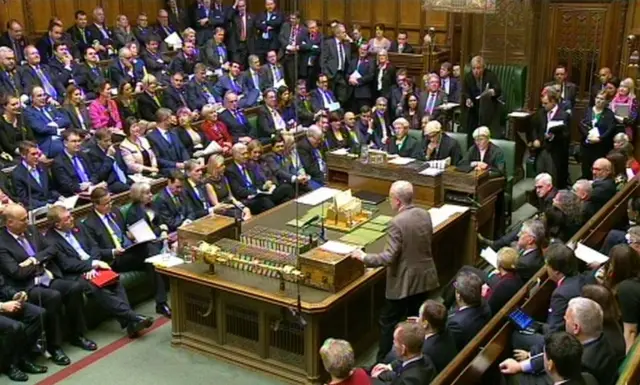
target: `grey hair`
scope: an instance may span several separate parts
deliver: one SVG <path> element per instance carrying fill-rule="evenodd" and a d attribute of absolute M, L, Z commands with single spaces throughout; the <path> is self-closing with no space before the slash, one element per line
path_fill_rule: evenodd
<path fill-rule="evenodd" d="M 482 300 L 481 294 L 483 282 L 476 274 L 469 272 L 458 274 L 455 281 L 455 290 L 467 306 L 474 306 L 480 304 Z"/>
<path fill-rule="evenodd" d="M 248 148 L 247 147 L 245 144 L 239 142 L 235 144 L 234 144 L 232 148 L 232 153 L 234 156 L 242 151 L 243 151 Z"/>
<path fill-rule="evenodd" d="M 535 239 L 536 244 L 540 245 L 540 243 L 544 240 L 545 234 L 545 227 L 542 221 L 537 219 L 530 219 L 523 222 L 521 229 L 521 231 L 525 232 Z"/>
<path fill-rule="evenodd" d="M 440 80 L 440 76 L 438 74 L 432 73 L 428 75 L 427 80 L 428 81 L 430 81 L 432 78 L 438 80 L 438 81 Z"/>
<path fill-rule="evenodd" d="M 376 104 L 381 103 L 379 102 L 384 102 L 385 104 L 389 102 L 388 101 L 386 97 L 381 96 L 376 99 Z"/>
<path fill-rule="evenodd" d="M 392 125 L 393 126 L 395 127 L 397 123 L 398 124 L 400 125 L 404 128 L 409 129 L 410 127 L 410 123 L 405 118 L 401 117 L 396 119 L 395 119 Z"/>
<path fill-rule="evenodd" d="M 484 58 L 481 56 L 476 56 L 471 59 L 470 63 L 472 67 L 478 65 L 483 67 L 486 65 L 485 62 Z"/>
<path fill-rule="evenodd" d="M 334 377 L 340 379 L 348 378 L 355 365 L 354 351 L 349 342 L 344 340 L 329 338 L 324 342 L 319 351 L 323 364 L 328 373 Z"/>
<path fill-rule="evenodd" d="M 590 181 L 585 179 L 580 179 L 576 181 L 572 187 L 574 191 L 579 190 L 579 189 L 584 191 L 587 195 L 587 197 L 591 197 L 592 189 L 592 185 Z"/>
<path fill-rule="evenodd" d="M 163 122 L 169 119 L 173 114 L 173 113 L 170 109 L 166 108 L 162 107 L 164 108 L 159 108 L 156 112 L 155 116 L 156 118 L 156 122 L 159 123 Z"/>
<path fill-rule="evenodd" d="M 556 195 L 555 199 L 558 203 L 558 208 L 568 217 L 575 222 L 579 222 L 581 220 L 582 210 L 582 202 L 576 194 L 569 190 L 564 189 L 559 191 Z"/>
<path fill-rule="evenodd" d="M 129 48 L 125 47 L 122 47 L 118 52 L 118 54 L 119 58 L 123 58 L 128 52 L 129 54 L 131 53 Z"/>
<path fill-rule="evenodd" d="M 616 134 L 613 139 L 614 142 L 618 142 L 629 143 L 630 140 L 627 134 L 622 132 Z"/>
<path fill-rule="evenodd" d="M 552 185 L 553 183 L 553 179 L 551 175 L 547 173 L 540 173 L 542 174 L 538 174 L 535 178 L 535 181 L 536 183 L 541 182 L 547 185 Z"/>
<path fill-rule="evenodd" d="M 474 130 L 472 136 L 474 140 L 478 138 L 480 136 L 485 136 L 490 139 L 491 135 L 489 128 L 485 126 L 480 126 Z"/>
<path fill-rule="evenodd" d="M 378 58 L 380 56 L 388 56 L 388 53 L 386 49 L 380 49 L 377 54 Z"/>
<path fill-rule="evenodd" d="M 407 205 L 411 204 L 413 200 L 413 196 L 414 192 L 413 189 L 413 185 L 407 181 L 401 180 L 399 181 L 395 181 L 392 185 L 390 189 L 390 194 L 394 195 L 402 204 Z"/>
<path fill-rule="evenodd" d="M 627 235 L 628 239 L 631 243 L 640 243 L 640 226 L 632 226 L 634 227 L 630 227 L 627 231 Z"/>
<path fill-rule="evenodd" d="M 590 299 L 582 297 L 575 297 L 568 302 L 567 312 L 572 311 L 575 322 L 579 325 L 581 330 L 586 336 L 595 337 L 599 336 L 603 330 L 603 311 L 600 305 L 596 302 Z"/>
<path fill-rule="evenodd" d="M 321 128 L 316 125 L 311 125 L 307 130 L 307 137 L 317 138 L 321 138 L 323 136 L 323 132 Z"/>

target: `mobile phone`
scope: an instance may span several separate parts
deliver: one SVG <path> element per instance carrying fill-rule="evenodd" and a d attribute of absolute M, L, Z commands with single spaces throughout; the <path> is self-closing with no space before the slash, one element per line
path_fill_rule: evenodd
<path fill-rule="evenodd" d="M 531 334 L 535 333 L 534 323 L 534 319 L 523 311 L 522 309 L 518 308 L 508 316 L 510 321 L 522 332 L 526 334 Z"/>

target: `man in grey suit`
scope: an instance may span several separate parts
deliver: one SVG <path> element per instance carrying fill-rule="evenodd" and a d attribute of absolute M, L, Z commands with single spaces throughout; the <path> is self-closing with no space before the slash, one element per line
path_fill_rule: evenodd
<path fill-rule="evenodd" d="M 426 299 L 428 292 L 439 287 L 437 270 L 431 252 L 431 245 L 433 229 L 430 215 L 426 210 L 413 206 L 413 185 L 406 181 L 397 181 L 392 184 L 389 194 L 389 199 L 393 210 L 398 213 L 389 224 L 387 238 L 387 244 L 383 253 L 367 255 L 360 250 L 353 252 L 352 257 L 362 260 L 365 265 L 371 267 L 387 266 L 386 300 L 380 315 L 381 335 L 376 361 L 381 363 L 392 347 L 394 329 L 397 323 L 412 315 L 417 314 L 422 303 Z"/>
<path fill-rule="evenodd" d="M 439 107 L 444 104 L 447 99 L 447 94 L 440 88 L 441 84 L 441 81 L 439 76 L 435 74 L 428 75 L 427 90 L 421 92 L 419 97 L 418 110 L 422 117 L 426 116 L 429 117 L 429 121 L 437 120 L 441 120 L 442 111 Z"/>
<path fill-rule="evenodd" d="M 330 81 L 332 90 L 341 105 L 346 105 L 350 95 L 346 77 L 346 72 L 349 67 L 350 56 L 351 50 L 349 45 L 345 41 L 347 36 L 344 25 L 338 24 L 334 29 L 334 37 L 325 40 L 321 52 L 321 72 L 326 75 Z"/>

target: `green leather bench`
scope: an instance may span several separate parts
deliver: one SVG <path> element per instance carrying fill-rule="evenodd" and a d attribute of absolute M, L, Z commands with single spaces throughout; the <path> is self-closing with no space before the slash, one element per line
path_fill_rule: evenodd
<path fill-rule="evenodd" d="M 515 157 L 516 145 L 514 141 L 495 139 L 491 139 L 492 143 L 501 148 L 504 154 L 506 175 L 505 176 L 505 217 L 507 227 L 510 223 L 511 219 L 511 214 L 513 210 L 513 194 L 514 178 L 516 169 L 515 164 Z"/>
<path fill-rule="evenodd" d="M 463 158 L 464 156 L 467 152 L 468 148 L 467 138 L 467 134 L 466 133 L 458 132 L 446 132 L 446 135 L 456 140 L 460 146 L 462 153 Z"/>
<path fill-rule="evenodd" d="M 630 380 L 634 380 L 632 373 L 633 374 L 637 373 L 640 369 L 631 365 L 638 364 L 636 358 L 640 353 L 640 338 L 637 338 L 627 354 L 625 358 L 621 364 L 618 369 L 618 374 L 620 378 L 616 385 L 631 385 L 632 383 L 626 381 Z M 636 362 L 634 364 L 634 358 Z"/>

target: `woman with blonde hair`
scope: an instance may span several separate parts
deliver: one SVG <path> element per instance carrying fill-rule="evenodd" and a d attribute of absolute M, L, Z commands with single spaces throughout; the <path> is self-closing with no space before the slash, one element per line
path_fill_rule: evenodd
<path fill-rule="evenodd" d="M 489 280 L 490 284 L 483 284 L 482 294 L 491 309 L 493 314 L 497 314 L 500 310 L 518 291 L 523 285 L 523 281 L 517 273 L 516 268 L 519 256 L 518 251 L 513 248 L 507 247 L 503 247 L 498 251 L 496 259 L 497 261 L 497 273 L 489 275 Z"/>
<path fill-rule="evenodd" d="M 322 362 L 325 369 L 331 377 L 330 385 L 367 385 L 371 383 L 368 374 L 361 368 L 355 368 L 355 361 L 353 349 L 348 341 L 338 339 L 328 338 L 324 342 L 319 351 Z"/>
<path fill-rule="evenodd" d="M 86 134 L 90 133 L 94 131 L 90 116 L 84 100 L 84 96 L 81 89 L 75 85 L 72 84 L 67 87 L 66 91 L 66 95 L 63 103 L 62 108 L 69 118 L 71 125 Z"/>
<path fill-rule="evenodd" d="M 120 144 L 120 150 L 124 161 L 130 174 L 147 174 L 153 177 L 156 176 L 159 171 L 156 157 L 145 135 L 148 129 L 152 129 L 154 125 L 142 120 L 138 120 L 130 116 L 125 127 L 126 138 Z"/>
<path fill-rule="evenodd" d="M 627 78 L 621 81 L 616 94 L 609 105 L 610 109 L 614 112 L 616 121 L 623 124 L 625 128 L 625 132 L 632 142 L 635 135 L 635 128 L 638 122 L 638 109 L 639 105 L 635 93 L 635 84 L 633 78 Z"/>
<path fill-rule="evenodd" d="M 156 121 L 156 113 L 158 109 L 162 107 L 159 91 L 159 84 L 157 78 L 153 75 L 148 74 L 142 78 L 142 86 L 143 92 L 137 95 L 138 111 L 140 118 L 149 121 Z"/>
<path fill-rule="evenodd" d="M 231 191 L 228 180 L 224 174 L 225 168 L 225 160 L 223 156 L 217 154 L 211 156 L 207 163 L 206 170 L 207 174 L 204 181 L 208 199 L 214 209 L 214 212 L 235 218 L 239 217 L 245 220 L 251 219 L 251 213 L 249 208 L 245 206 L 238 200 L 234 197 Z"/>

